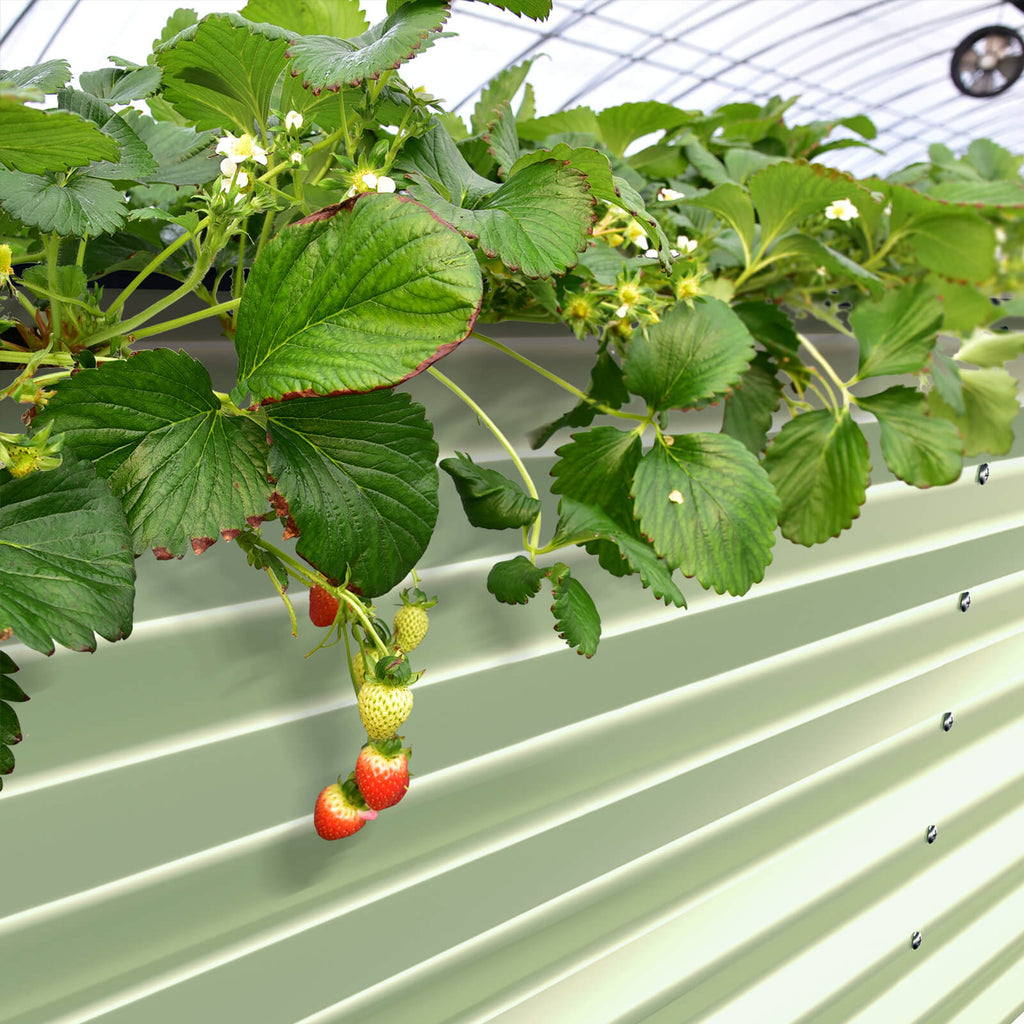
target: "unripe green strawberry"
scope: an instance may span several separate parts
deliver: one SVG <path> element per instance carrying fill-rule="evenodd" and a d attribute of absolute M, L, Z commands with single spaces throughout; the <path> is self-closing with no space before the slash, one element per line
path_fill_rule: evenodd
<path fill-rule="evenodd" d="M 358 696 L 358 706 L 361 719 L 367 734 L 371 740 L 380 741 L 390 738 L 407 719 L 411 713 L 413 702 L 413 694 L 407 685 L 389 685 L 376 680 L 366 680 L 360 689 Z"/>
<path fill-rule="evenodd" d="M 352 676 L 356 683 L 357 689 L 362 687 L 365 681 L 366 675 L 366 666 L 364 660 L 364 656 L 369 661 L 371 674 L 372 675 L 373 667 L 379 658 L 379 653 L 375 650 L 368 650 L 364 652 L 360 650 L 353 657 L 351 662 L 352 672 Z"/>
<path fill-rule="evenodd" d="M 421 642 L 427 633 L 429 626 L 429 619 L 425 609 L 417 605 L 404 604 L 396 613 L 393 622 L 393 629 L 394 641 L 397 648 L 404 652 L 409 652 L 415 649 Z"/>

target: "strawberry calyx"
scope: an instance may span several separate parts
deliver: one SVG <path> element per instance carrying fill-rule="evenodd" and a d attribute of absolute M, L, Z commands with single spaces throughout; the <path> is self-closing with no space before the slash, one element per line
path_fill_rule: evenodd
<path fill-rule="evenodd" d="M 401 654 L 387 657 L 382 657 L 373 665 L 374 682 L 387 686 L 397 687 L 402 686 L 407 686 L 414 680 L 408 660 Z"/>
<path fill-rule="evenodd" d="M 353 770 L 344 782 L 341 776 L 338 777 L 338 783 L 341 788 L 342 794 L 346 802 L 357 812 L 358 816 L 364 820 L 374 820 L 377 816 L 377 811 L 369 808 L 355 780 L 355 774 Z"/>
<path fill-rule="evenodd" d="M 403 606 L 409 606 L 427 609 L 434 607 L 438 602 L 438 597 L 428 597 L 427 594 L 418 587 L 404 589 L 400 595 Z"/>

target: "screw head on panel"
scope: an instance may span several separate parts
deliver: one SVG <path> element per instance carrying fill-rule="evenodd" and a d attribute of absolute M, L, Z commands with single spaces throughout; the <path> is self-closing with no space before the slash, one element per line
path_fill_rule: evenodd
<path fill-rule="evenodd" d="M 948 732 L 952 729 L 954 721 L 954 713 L 950 711 L 944 714 L 942 721 L 942 727 L 944 731 Z"/>
<path fill-rule="evenodd" d="M 990 469 L 989 464 L 983 463 L 978 467 L 976 480 L 979 485 L 983 485 L 988 481 L 990 474 Z"/>
<path fill-rule="evenodd" d="M 964 592 L 960 595 L 959 604 L 960 612 L 967 612 L 971 605 L 971 596 L 969 592 Z"/>
<path fill-rule="evenodd" d="M 911 941 L 912 949 L 917 950 L 921 946 L 923 939 L 922 935 L 920 931 L 914 931 Z"/>
<path fill-rule="evenodd" d="M 926 840 L 928 844 L 934 843 L 937 838 L 937 827 L 934 825 L 929 825 L 926 831 Z"/>

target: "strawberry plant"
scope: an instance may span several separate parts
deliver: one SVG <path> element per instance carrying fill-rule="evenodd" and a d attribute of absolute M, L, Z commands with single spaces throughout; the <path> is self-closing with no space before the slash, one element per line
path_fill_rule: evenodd
<path fill-rule="evenodd" d="M 326 630 L 317 650 L 341 643 L 369 741 L 351 778 L 320 793 L 314 825 L 326 839 L 350 834 L 402 795 L 379 794 L 380 779 L 407 772 L 398 731 L 411 713 L 416 672 L 407 659 L 427 634 L 429 602 L 415 572 L 437 526 L 439 486 L 453 487 L 473 528 L 521 532 L 523 552 L 492 567 L 486 587 L 503 604 L 523 604 L 550 587 L 555 631 L 579 654 L 594 655 L 602 632 L 595 601 L 557 553 L 580 546 L 614 577 L 636 576 L 656 600 L 684 609 L 683 579 L 736 596 L 763 580 L 778 538 L 817 545 L 852 527 L 871 483 L 863 418 L 878 420 L 883 456 L 894 476 L 917 488 L 952 483 L 967 457 L 1010 450 L 1019 386 L 1005 366 L 1024 350 L 1024 338 L 999 321 L 1021 315 L 1024 236 L 1022 158 L 980 139 L 959 156 L 942 147 L 889 178 L 856 179 L 826 163 L 834 149 L 869 144 L 876 130 L 866 117 L 787 125 L 788 101 L 729 105 L 705 114 L 654 101 L 536 116 L 528 62 L 497 73 L 466 123 L 403 79 L 407 62 L 438 41 L 451 13 L 447 0 L 389 0 L 386 20 L 371 27 L 354 0 L 319 5 L 253 0 L 238 14 L 174 13 L 141 66 L 122 59 L 71 82 L 67 61 L 0 71 L 0 368 L 0 398 L 25 410 L 20 429 L 0 434 L 0 630 L 46 655 L 58 644 L 82 652 L 132 633 L 136 556 L 171 560 L 230 541 L 280 596 L 295 635 L 294 590 L 308 588 L 310 620 Z M 537 448 L 558 437 L 549 490 L 559 498 L 556 523 L 542 522 L 540 488 L 497 422 L 438 366 L 471 337 L 535 372 L 538 386 L 566 391 L 567 412 L 532 435 Z M 454 395 L 506 451 L 517 480 L 458 453 L 441 461 L 428 411 L 400 388 L 421 373 Z M 589 348 L 594 368 L 584 390 L 478 329 L 507 319 L 562 323 Z M 239 368 L 233 388 L 217 392 L 203 363 L 170 348 L 138 349 L 137 343 L 207 319 L 234 343 Z M 10 772 L 22 727 L 10 703 L 26 699 L 2 655 L 0 774 Z M 859 366 L 845 377 L 805 328 L 812 317 L 857 344 Z M 519 16 L 546 18 L 551 0 L 486 0 Z M 720 405 L 721 430 L 690 430 L 683 412 Z M 412 580 L 389 630 L 372 603 Z M 157 275 L 174 286 L 131 314 L 126 302 Z M 106 284 L 114 271 L 128 276 L 117 294 Z"/>

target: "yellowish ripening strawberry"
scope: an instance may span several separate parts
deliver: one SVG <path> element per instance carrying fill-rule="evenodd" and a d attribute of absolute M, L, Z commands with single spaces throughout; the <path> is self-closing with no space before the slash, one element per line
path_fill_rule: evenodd
<path fill-rule="evenodd" d="M 394 736 L 398 729 L 410 716 L 413 704 L 413 695 L 408 685 L 396 685 L 377 680 L 368 679 L 363 683 L 358 696 L 358 708 L 363 725 L 370 740 L 381 741 Z"/>

